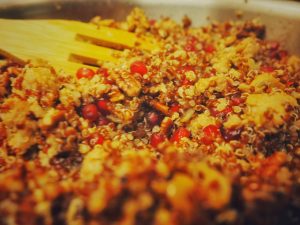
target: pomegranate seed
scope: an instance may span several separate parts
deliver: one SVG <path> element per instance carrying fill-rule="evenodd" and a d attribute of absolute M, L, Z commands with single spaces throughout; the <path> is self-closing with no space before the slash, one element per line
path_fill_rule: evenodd
<path fill-rule="evenodd" d="M 211 44 L 205 44 L 203 48 L 203 50 L 207 53 L 211 53 L 215 51 L 215 49 L 213 45 Z"/>
<path fill-rule="evenodd" d="M 188 137 L 186 138 L 190 137 L 191 134 L 190 133 L 187 129 L 183 127 L 179 127 L 173 134 L 171 138 L 171 142 L 178 142 L 184 137 Z"/>
<path fill-rule="evenodd" d="M 147 68 L 145 64 L 143 62 L 139 61 L 136 61 L 132 63 L 130 67 L 130 70 L 132 74 L 137 73 L 141 75 L 143 75 L 147 73 Z"/>
<path fill-rule="evenodd" d="M 108 105 L 108 101 L 106 100 L 100 100 L 97 102 L 97 106 L 100 112 L 105 115 L 109 113 L 110 110 Z"/>
<path fill-rule="evenodd" d="M 100 134 L 98 137 L 97 142 L 96 140 L 96 144 L 100 144 L 99 145 L 103 144 L 104 140 L 105 140 L 103 136 L 103 135 Z"/>
<path fill-rule="evenodd" d="M 99 115 L 97 107 L 95 104 L 90 104 L 83 106 L 82 111 L 82 116 L 86 119 L 91 120 L 89 121 L 94 121 L 98 119 Z"/>
<path fill-rule="evenodd" d="M 201 138 L 201 142 L 205 144 L 205 145 L 209 145 L 212 144 L 217 137 L 220 136 L 220 132 L 218 127 L 214 125 L 209 125 L 203 128 L 203 130 L 204 136 Z"/>
<path fill-rule="evenodd" d="M 177 104 L 173 104 L 173 106 L 172 104 L 170 110 L 172 113 L 179 112 L 180 108 L 181 107 Z"/>
<path fill-rule="evenodd" d="M 158 125 L 158 124 L 160 120 L 158 113 L 157 113 L 153 111 L 148 113 L 147 112 L 146 118 L 150 125 L 155 126 L 153 125 Z"/>
<path fill-rule="evenodd" d="M 150 144 L 155 148 L 161 143 L 165 141 L 166 139 L 165 135 L 161 133 L 153 133 L 150 138 Z"/>
<path fill-rule="evenodd" d="M 84 67 L 82 68 L 81 68 L 77 71 L 76 75 L 78 79 L 85 78 L 91 79 L 95 74 L 95 73 L 92 69 Z"/>
<path fill-rule="evenodd" d="M 97 70 L 97 74 L 99 74 L 106 78 L 109 76 L 108 69 L 104 68 L 100 68 Z"/>

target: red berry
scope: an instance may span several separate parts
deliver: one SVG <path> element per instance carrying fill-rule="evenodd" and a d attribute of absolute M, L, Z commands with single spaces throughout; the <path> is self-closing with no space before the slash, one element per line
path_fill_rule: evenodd
<path fill-rule="evenodd" d="M 92 69 L 84 67 L 82 68 L 81 68 L 77 71 L 76 75 L 78 79 L 85 78 L 91 79 L 95 74 L 95 73 Z"/>
<path fill-rule="evenodd" d="M 215 49 L 213 45 L 211 44 L 206 44 L 205 46 L 204 44 L 203 50 L 207 53 L 211 53 L 215 51 Z"/>
<path fill-rule="evenodd" d="M 108 105 L 108 101 L 106 100 L 100 100 L 97 102 L 97 106 L 99 110 L 102 114 L 108 114 L 108 113 L 110 110 Z"/>
<path fill-rule="evenodd" d="M 158 113 L 157 113 L 153 111 L 148 113 L 147 112 L 146 118 L 149 123 L 149 124 L 153 126 L 158 124 L 160 120 Z"/>
<path fill-rule="evenodd" d="M 109 76 L 108 69 L 104 68 L 99 68 L 96 73 L 103 76 L 103 77 L 107 78 Z"/>
<path fill-rule="evenodd" d="M 105 140 L 103 136 L 103 135 L 100 134 L 98 137 L 97 142 L 96 140 L 96 144 L 97 144 L 101 145 L 104 141 Z"/>
<path fill-rule="evenodd" d="M 188 137 L 186 138 L 190 137 L 190 133 L 187 129 L 183 127 L 179 127 L 173 134 L 171 138 L 171 142 L 178 142 L 184 137 Z"/>
<path fill-rule="evenodd" d="M 82 116 L 86 119 L 90 120 L 91 121 L 96 121 L 98 119 L 99 115 L 97 107 L 95 104 L 90 104 L 83 106 L 82 111 Z"/>
<path fill-rule="evenodd" d="M 141 75 L 143 75 L 147 73 L 147 68 L 145 64 L 143 62 L 139 61 L 136 61 L 132 63 L 130 67 L 130 70 L 132 74 L 137 73 Z"/>
<path fill-rule="evenodd" d="M 217 137 L 220 136 L 220 132 L 218 127 L 214 125 L 209 125 L 203 128 L 203 130 L 204 135 L 201 139 L 201 142 L 205 144 L 206 145 L 212 144 Z"/>
<path fill-rule="evenodd" d="M 179 112 L 180 108 L 181 107 L 177 104 L 173 104 L 170 109 L 170 110 L 172 113 Z"/>
<path fill-rule="evenodd" d="M 150 138 L 150 143 L 154 148 L 158 146 L 160 143 L 164 142 L 166 138 L 164 134 L 160 133 L 153 133 Z"/>

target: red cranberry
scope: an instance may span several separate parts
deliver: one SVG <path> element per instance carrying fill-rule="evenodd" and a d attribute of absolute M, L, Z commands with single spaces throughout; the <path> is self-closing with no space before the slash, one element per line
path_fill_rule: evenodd
<path fill-rule="evenodd" d="M 85 78 L 91 79 L 95 74 L 95 73 L 92 69 L 84 67 L 82 68 L 81 68 L 77 71 L 76 75 L 78 79 Z"/>
<path fill-rule="evenodd" d="M 203 50 L 207 53 L 211 53 L 215 51 L 215 49 L 213 45 L 211 44 L 205 44 L 203 48 Z"/>
<path fill-rule="evenodd" d="M 103 143 L 105 139 L 103 135 L 99 134 L 98 138 L 96 142 L 96 144 L 100 144 L 99 145 L 103 144 Z"/>
<path fill-rule="evenodd" d="M 139 61 L 136 61 L 132 63 L 130 67 L 130 70 L 132 74 L 137 73 L 141 75 L 143 75 L 147 73 L 147 68 L 145 64 L 143 62 Z"/>
<path fill-rule="evenodd" d="M 204 135 L 201 139 L 201 142 L 205 144 L 205 145 L 209 145 L 213 143 L 216 138 L 220 135 L 220 132 L 218 127 L 214 125 L 209 125 L 203 128 L 203 130 Z"/>
<path fill-rule="evenodd" d="M 150 138 L 150 144 L 155 148 L 161 143 L 165 141 L 166 139 L 165 135 L 161 133 L 153 133 Z"/>
<path fill-rule="evenodd" d="M 177 104 L 172 104 L 170 110 L 172 113 L 179 112 L 180 108 L 181 107 Z"/>
<path fill-rule="evenodd" d="M 108 101 L 103 99 L 104 100 L 100 100 L 97 102 L 97 106 L 100 112 L 105 115 L 109 113 L 110 109 L 109 108 Z"/>
<path fill-rule="evenodd" d="M 99 115 L 99 113 L 96 105 L 94 104 L 89 104 L 84 106 L 83 105 L 82 112 L 82 116 L 86 119 L 90 120 L 91 121 L 96 121 L 98 119 Z"/>
<path fill-rule="evenodd" d="M 179 127 L 173 134 L 171 138 L 171 142 L 178 142 L 184 137 L 185 137 L 189 138 L 191 134 L 190 133 L 187 129 L 183 127 Z"/>
<path fill-rule="evenodd" d="M 100 68 L 97 70 L 97 74 L 101 75 L 106 78 L 109 76 L 108 69 L 104 68 Z"/>

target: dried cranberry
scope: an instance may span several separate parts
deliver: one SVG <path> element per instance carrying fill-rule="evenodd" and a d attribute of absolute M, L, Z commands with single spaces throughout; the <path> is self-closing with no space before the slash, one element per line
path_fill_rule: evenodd
<path fill-rule="evenodd" d="M 201 142 L 205 144 L 206 145 L 212 144 L 217 137 L 220 136 L 220 132 L 218 127 L 214 125 L 209 125 L 203 128 L 203 130 L 204 135 L 201 139 Z"/>
<path fill-rule="evenodd" d="M 98 137 L 97 142 L 96 140 L 96 144 L 100 144 L 99 145 L 103 144 L 103 143 L 105 139 L 103 135 L 99 134 Z"/>
<path fill-rule="evenodd" d="M 184 137 L 185 137 L 189 138 L 191 134 L 190 133 L 187 129 L 183 127 L 179 127 L 173 134 L 171 138 L 171 142 L 178 142 Z"/>
<path fill-rule="evenodd" d="M 99 115 L 99 113 L 96 105 L 94 104 L 89 104 L 84 106 L 83 105 L 82 112 L 82 116 L 86 119 L 90 120 L 91 121 L 96 121 L 98 119 Z"/>
<path fill-rule="evenodd" d="M 146 115 L 146 118 L 149 124 L 153 126 L 156 125 L 158 125 L 160 121 L 160 118 L 157 112 L 151 111 L 152 112 L 148 112 Z"/>
<path fill-rule="evenodd" d="M 105 115 L 109 113 L 110 109 L 109 108 L 108 101 L 103 99 L 98 101 L 97 102 L 97 106 L 100 112 Z"/>
<path fill-rule="evenodd" d="M 203 46 L 203 50 L 207 53 L 213 53 L 215 50 L 214 46 L 211 44 L 206 44 Z"/>
<path fill-rule="evenodd" d="M 147 68 L 144 62 L 140 61 L 137 61 L 133 62 L 130 66 L 130 70 L 132 74 L 137 73 L 141 75 L 143 75 L 147 73 L 147 71 L 148 73 Z"/>
<path fill-rule="evenodd" d="M 150 138 L 150 144 L 155 148 L 161 143 L 165 141 L 166 140 L 166 136 L 164 134 L 160 133 L 153 133 Z"/>
<path fill-rule="evenodd" d="M 172 113 L 179 112 L 180 108 L 181 107 L 177 104 L 172 104 L 170 108 L 170 110 Z"/>
<path fill-rule="evenodd" d="M 91 79 L 95 74 L 95 73 L 92 69 L 84 67 L 79 69 L 78 70 L 76 74 L 76 75 L 78 79 L 85 78 Z"/>
<path fill-rule="evenodd" d="M 104 68 L 99 68 L 96 73 L 103 76 L 103 77 L 107 78 L 109 76 L 108 69 Z"/>

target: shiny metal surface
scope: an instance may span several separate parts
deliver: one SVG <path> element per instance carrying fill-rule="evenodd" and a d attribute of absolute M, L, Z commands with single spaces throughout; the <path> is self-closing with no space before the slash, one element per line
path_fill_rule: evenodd
<path fill-rule="evenodd" d="M 134 0 L 130 1 L 118 0 L 0 0 L 0 17 L 11 18 L 55 18 L 87 20 L 98 14 L 104 18 L 111 18 L 119 20 L 124 19 L 134 6 L 138 6 L 144 9 L 149 17 L 153 18 L 157 18 L 162 15 L 171 17 L 179 21 L 184 15 L 188 15 L 193 21 L 193 25 L 198 25 L 208 23 L 208 19 L 222 21 L 232 19 L 236 19 L 237 12 L 243 12 L 243 19 L 260 18 L 267 27 L 267 38 L 278 40 L 283 43 L 285 47 L 294 53 L 300 54 L 300 3 L 295 2 L 279 1 L 240 0 L 184 0 L 166 0 L 162 1 L 152 0 Z"/>

